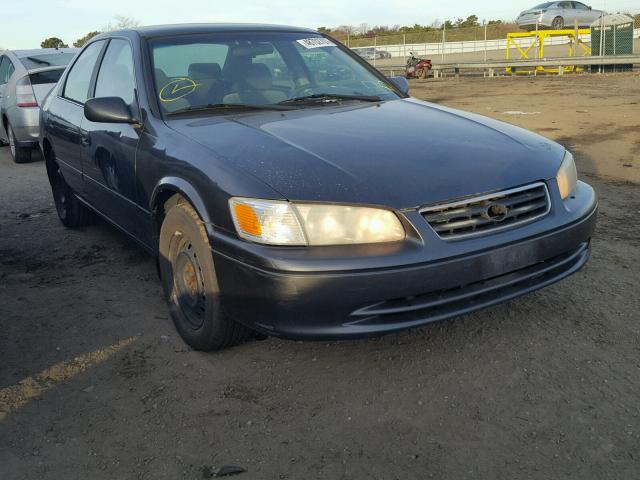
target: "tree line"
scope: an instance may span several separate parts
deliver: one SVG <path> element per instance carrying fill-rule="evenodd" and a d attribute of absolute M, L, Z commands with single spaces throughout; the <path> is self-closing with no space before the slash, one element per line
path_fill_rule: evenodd
<path fill-rule="evenodd" d="M 512 27 L 518 29 L 514 22 L 506 22 L 502 20 L 486 20 L 480 21 L 478 15 L 470 15 L 466 19 L 460 18 L 453 20 L 448 20 L 444 21 L 436 20 L 429 25 L 416 24 L 412 26 L 406 26 L 396 25 L 391 27 L 382 25 L 376 26 L 371 26 L 367 23 L 363 23 L 358 26 L 350 25 L 343 25 L 333 28 L 323 27 L 319 27 L 318 31 L 322 33 L 328 34 L 340 40 L 349 38 L 355 40 L 360 39 L 371 38 L 383 35 L 406 34 L 424 33 L 440 31 L 444 28 L 448 30 L 479 28 L 486 25 L 491 26 L 499 26 L 499 28 L 505 28 Z M 640 26 L 640 14 L 627 14 L 634 18 L 635 25 Z"/>
<path fill-rule="evenodd" d="M 365 23 L 359 26 L 347 25 L 343 25 L 333 28 L 321 27 L 317 28 L 319 32 L 328 34 L 338 38 L 343 38 L 350 37 L 355 39 L 362 38 L 370 38 L 381 35 L 386 35 L 412 33 L 422 33 L 440 30 L 443 28 L 450 29 L 476 27 L 482 26 L 486 23 L 488 25 L 499 25 L 503 24 L 503 20 L 492 20 L 480 22 L 478 15 L 470 15 L 466 19 L 460 18 L 456 20 L 447 20 L 443 22 L 436 20 L 429 25 L 414 24 L 413 26 L 406 26 L 396 25 L 391 27 L 382 25 L 376 26 L 371 26 Z"/>
<path fill-rule="evenodd" d="M 114 17 L 115 22 L 110 22 L 99 30 L 89 32 L 72 43 L 75 48 L 81 48 L 92 38 L 104 32 L 117 30 L 135 27 L 140 25 L 139 21 L 130 17 L 118 15 Z M 64 42 L 61 38 L 53 36 L 45 39 L 40 44 L 41 48 L 69 48 L 68 44 Z"/>
<path fill-rule="evenodd" d="M 406 26 L 396 25 L 391 27 L 381 25 L 372 27 L 364 22 L 360 26 L 342 25 L 334 28 L 322 27 L 317 28 L 319 32 L 328 34 L 339 39 L 347 39 L 371 38 L 381 35 L 385 35 L 432 32 L 441 30 L 444 25 L 444 29 L 457 29 L 479 27 L 486 25 L 492 26 L 499 25 L 508 26 L 501 20 L 491 20 L 480 22 L 478 15 L 470 15 L 466 19 L 460 18 L 456 20 L 447 20 L 443 22 L 436 20 L 429 25 L 414 24 L 413 26 Z M 100 30 L 89 32 L 72 43 L 74 47 L 81 48 L 93 37 L 103 32 L 139 26 L 140 22 L 132 18 L 118 15 L 114 18 L 116 22 L 107 24 Z M 41 42 L 41 48 L 69 48 L 68 44 L 58 37 L 50 37 Z M 636 25 L 640 25 L 640 13 L 633 16 Z"/>

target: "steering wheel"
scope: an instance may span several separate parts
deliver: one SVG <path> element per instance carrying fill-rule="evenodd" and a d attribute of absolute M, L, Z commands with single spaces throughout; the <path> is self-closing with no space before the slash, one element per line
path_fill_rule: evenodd
<path fill-rule="evenodd" d="M 314 87 L 309 84 L 306 85 L 300 86 L 299 86 L 293 89 L 292 93 L 291 94 L 291 98 L 296 98 L 314 94 Z"/>

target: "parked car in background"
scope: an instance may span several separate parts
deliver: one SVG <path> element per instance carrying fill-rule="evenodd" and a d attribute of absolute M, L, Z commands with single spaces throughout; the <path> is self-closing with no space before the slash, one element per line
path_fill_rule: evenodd
<path fill-rule="evenodd" d="M 518 16 L 517 21 L 518 25 L 523 29 L 531 31 L 536 29 L 536 24 L 538 29 L 549 28 L 556 30 L 567 28 L 573 28 L 577 19 L 578 27 L 589 27 L 592 23 L 603 15 L 603 11 L 594 9 L 580 2 L 574 1 L 558 1 L 554 2 L 545 2 L 523 12 Z"/>
<path fill-rule="evenodd" d="M 67 65 L 75 55 L 78 49 L 65 49 L 9 50 L 0 52 L 0 142 L 9 144 L 13 160 L 17 163 L 30 161 L 32 150 L 38 146 L 40 104 L 58 81 Z"/>
<path fill-rule="evenodd" d="M 197 350 L 220 349 L 238 342 L 252 331 L 296 339 L 339 339 L 380 335 L 467 313 L 540 289 L 573 274 L 588 261 L 598 201 L 592 187 L 578 180 L 573 156 L 559 144 L 506 123 L 410 98 L 405 77 L 387 78 L 340 43 L 311 29 L 265 25 L 189 25 L 137 28 L 98 35 L 87 44 L 46 99 L 42 109 L 41 144 L 58 216 L 66 227 L 88 225 L 95 212 L 139 242 L 158 259 L 160 277 L 174 323 L 185 341 Z M 555 294 L 547 299 L 563 309 L 569 300 Z"/>
<path fill-rule="evenodd" d="M 366 60 L 383 59 L 392 58 L 392 55 L 387 51 L 379 49 L 372 47 L 357 47 L 352 50 L 361 57 Z"/>

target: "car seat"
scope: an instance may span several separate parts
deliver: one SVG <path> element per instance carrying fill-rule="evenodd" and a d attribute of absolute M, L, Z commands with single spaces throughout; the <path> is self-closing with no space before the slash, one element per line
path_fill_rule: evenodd
<path fill-rule="evenodd" d="M 265 64 L 257 63 L 248 66 L 243 77 L 238 80 L 235 85 L 235 92 L 229 94 L 224 97 L 223 103 L 231 104 L 235 103 L 256 104 L 274 104 L 286 100 L 288 96 L 283 92 L 273 88 L 273 80 L 271 72 Z"/>

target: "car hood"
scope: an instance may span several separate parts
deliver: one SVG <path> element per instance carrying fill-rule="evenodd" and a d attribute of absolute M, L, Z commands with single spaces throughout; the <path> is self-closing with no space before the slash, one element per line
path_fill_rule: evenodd
<path fill-rule="evenodd" d="M 170 127 L 211 150 L 218 158 L 262 180 L 286 199 L 296 200 L 383 205 L 398 209 L 411 208 L 431 203 L 509 188 L 554 177 L 565 153 L 563 147 L 538 135 L 514 126 L 477 115 L 411 99 L 405 99 L 373 104 L 355 104 L 315 107 L 289 111 L 267 111 L 193 118 L 175 118 L 167 122 Z M 231 194 L 247 195 L 246 191 Z"/>

